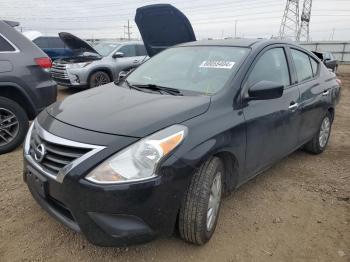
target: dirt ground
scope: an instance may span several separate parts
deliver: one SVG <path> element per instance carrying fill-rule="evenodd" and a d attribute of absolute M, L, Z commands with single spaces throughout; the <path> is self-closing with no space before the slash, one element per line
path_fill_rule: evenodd
<path fill-rule="evenodd" d="M 82 235 L 73 232 L 57 222 L 38 206 L 30 194 L 22 180 L 22 148 L 0 157 L 0 261 L 223 261 L 227 262 L 240 261 L 350 261 L 350 88 L 350 66 L 342 66 L 339 75 L 342 82 L 342 99 L 336 110 L 336 116 L 328 149 L 321 155 L 314 156 L 301 151 L 296 152 L 267 171 L 249 182 L 224 200 L 217 228 L 212 240 L 205 246 L 199 247 L 184 243 L 176 236 L 156 240 L 147 244 L 125 248 L 103 248 L 91 245 Z M 60 90 L 59 99 L 70 94 L 69 90 Z"/>

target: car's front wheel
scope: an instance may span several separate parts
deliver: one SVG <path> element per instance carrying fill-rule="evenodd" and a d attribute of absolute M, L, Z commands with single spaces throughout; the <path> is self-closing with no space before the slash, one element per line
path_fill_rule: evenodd
<path fill-rule="evenodd" d="M 0 97 L 0 154 L 3 154 L 13 150 L 21 144 L 24 138 L 29 127 L 28 117 L 24 110 L 17 103 L 12 100 L 2 97 Z"/>
<path fill-rule="evenodd" d="M 96 71 L 98 72 L 94 72 L 90 77 L 89 83 L 89 87 L 91 88 L 103 85 L 111 82 L 111 78 L 110 77 L 106 72 L 102 71 Z"/>
<path fill-rule="evenodd" d="M 223 187 L 224 169 L 224 165 L 220 158 L 214 157 L 204 163 L 198 171 L 198 172 L 193 175 L 190 185 L 187 191 L 180 210 L 179 219 L 179 231 L 181 238 L 189 242 L 199 245 L 203 245 L 210 239 L 215 230 L 218 218 L 221 203 Z"/>
<path fill-rule="evenodd" d="M 319 154 L 323 152 L 325 149 L 328 143 L 330 135 L 331 130 L 332 120 L 331 114 L 328 112 L 327 113 L 324 117 L 321 123 L 318 131 L 312 139 L 305 145 L 305 149 L 310 152 L 315 154 Z"/>

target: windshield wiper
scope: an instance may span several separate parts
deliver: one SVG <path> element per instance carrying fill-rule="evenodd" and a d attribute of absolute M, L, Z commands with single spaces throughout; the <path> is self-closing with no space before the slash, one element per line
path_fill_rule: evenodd
<path fill-rule="evenodd" d="M 128 82 L 126 82 L 129 86 L 138 89 L 146 89 L 154 91 L 165 92 L 172 95 L 182 96 L 183 95 L 180 90 L 177 89 L 153 84 L 131 84 Z"/>

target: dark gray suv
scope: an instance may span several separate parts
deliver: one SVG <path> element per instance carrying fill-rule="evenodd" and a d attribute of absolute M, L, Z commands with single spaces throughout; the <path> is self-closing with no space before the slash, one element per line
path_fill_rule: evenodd
<path fill-rule="evenodd" d="M 51 80 L 49 71 L 52 65 L 50 58 L 27 38 L 13 28 L 19 23 L 4 21 L 0 21 L 0 154 L 8 152 L 12 150 L 22 143 L 29 126 L 28 121 L 34 118 L 41 110 L 55 101 L 57 94 L 57 88 L 55 82 Z"/>

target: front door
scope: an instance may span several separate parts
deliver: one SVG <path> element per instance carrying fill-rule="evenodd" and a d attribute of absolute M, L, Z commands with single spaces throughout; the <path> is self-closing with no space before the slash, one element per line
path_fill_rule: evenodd
<path fill-rule="evenodd" d="M 291 76 L 286 56 L 286 49 L 282 46 L 272 46 L 262 51 L 254 63 L 243 86 L 244 90 L 249 90 L 250 87 L 256 83 L 264 80 L 282 84 L 285 88 L 282 97 L 269 100 L 249 101 L 243 110 L 246 123 L 247 139 L 245 176 L 249 177 L 261 171 L 271 164 L 294 150 L 297 144 L 298 134 L 298 130 L 300 122 L 300 114 L 298 109 L 298 105 L 300 97 L 298 87 L 291 85 Z"/>

